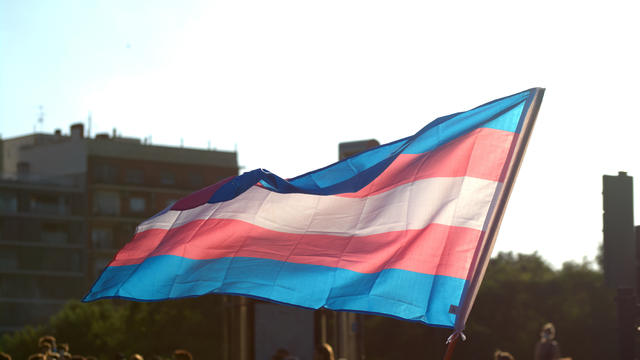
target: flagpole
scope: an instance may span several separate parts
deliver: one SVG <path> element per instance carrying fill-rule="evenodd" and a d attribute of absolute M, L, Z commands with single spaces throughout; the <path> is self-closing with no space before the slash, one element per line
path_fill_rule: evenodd
<path fill-rule="evenodd" d="M 452 340 L 448 343 L 447 349 L 443 360 L 451 360 L 455 346 L 457 343 L 460 336 L 457 333 Z"/>
<path fill-rule="evenodd" d="M 502 218 L 521 163 L 545 92 L 545 88 L 534 88 L 527 102 L 528 108 L 523 115 L 522 126 L 517 140 L 511 150 L 510 162 L 501 176 L 504 181 L 502 188 L 494 204 L 494 209 L 487 219 L 485 237 L 479 250 L 474 257 L 470 271 L 469 282 L 464 291 L 463 300 L 456 318 L 454 329 L 461 332 L 466 322 L 488 264 Z M 454 340 L 449 345 L 452 352 Z"/>

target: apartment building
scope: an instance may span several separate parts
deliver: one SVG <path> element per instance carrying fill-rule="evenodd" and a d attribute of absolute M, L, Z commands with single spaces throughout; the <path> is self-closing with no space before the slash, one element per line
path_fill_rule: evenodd
<path fill-rule="evenodd" d="M 11 331 L 26 325 L 38 323 L 46 319 L 70 299 L 80 299 L 118 250 L 132 238 L 136 225 L 189 193 L 238 173 L 237 154 L 232 152 L 150 145 L 137 139 L 110 135 L 105 133 L 90 137 L 85 136 L 83 124 L 73 124 L 67 136 L 58 130 L 53 134 L 33 134 L 2 140 L 2 179 L 0 186 L 0 332 Z"/>

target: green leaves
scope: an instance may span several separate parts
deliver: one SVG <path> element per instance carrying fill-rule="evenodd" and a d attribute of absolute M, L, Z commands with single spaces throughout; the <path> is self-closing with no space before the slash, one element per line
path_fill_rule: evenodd
<path fill-rule="evenodd" d="M 190 349 L 196 358 L 216 358 L 211 353 L 211 348 L 221 348 L 220 342 L 222 327 L 222 302 L 219 296 L 204 296 L 197 298 L 151 303 L 142 303 L 113 300 L 104 300 L 88 303 L 71 301 L 46 324 L 35 328 L 27 327 L 20 331 L 4 336 L 0 341 L 0 349 L 10 354 L 16 359 L 26 358 L 37 351 L 37 342 L 39 337 L 45 334 L 51 334 L 60 342 L 69 342 L 71 354 L 93 355 L 105 359 L 112 359 L 114 354 L 120 352 L 127 354 L 137 352 L 146 356 L 159 355 L 169 357 L 173 350 L 179 348 Z M 199 357 L 198 354 L 207 354 Z"/>

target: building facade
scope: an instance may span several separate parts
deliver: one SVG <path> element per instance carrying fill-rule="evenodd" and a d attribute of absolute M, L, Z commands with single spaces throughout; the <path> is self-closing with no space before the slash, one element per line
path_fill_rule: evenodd
<path fill-rule="evenodd" d="M 86 274 L 87 256 L 85 241 L 86 227 L 84 220 L 85 206 L 84 195 L 80 186 L 76 184 L 62 184 L 41 179 L 26 179 L 14 180 L 2 179 L 0 186 L 0 332 L 13 331 L 25 325 L 43 322 L 64 303 L 69 299 L 81 297 L 87 282 Z"/>
<path fill-rule="evenodd" d="M 58 130 L 53 134 L 34 134 L 1 141 L 3 180 L 0 184 L 0 297 L 0 332 L 15 330 L 25 325 L 40 323 L 58 310 L 68 299 L 80 299 L 118 250 L 132 238 L 137 224 L 193 191 L 238 173 L 237 156 L 235 152 L 214 151 L 150 145 L 137 139 L 99 134 L 93 138 L 85 137 L 82 124 L 71 125 L 69 136 Z"/>

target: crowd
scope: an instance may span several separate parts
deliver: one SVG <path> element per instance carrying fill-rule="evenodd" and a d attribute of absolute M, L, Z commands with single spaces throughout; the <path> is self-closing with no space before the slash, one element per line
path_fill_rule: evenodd
<path fill-rule="evenodd" d="M 61 343 L 58 344 L 53 336 L 48 335 L 40 338 L 38 342 L 38 352 L 28 357 L 28 360 L 99 360 L 94 356 L 88 356 L 70 353 L 69 343 Z M 559 346 L 555 339 L 555 328 L 552 323 L 548 323 L 543 326 L 540 336 L 540 340 L 537 343 L 535 349 L 535 360 L 570 360 L 570 358 L 560 358 L 560 351 Z M 314 360 L 335 360 L 335 356 L 332 348 L 329 344 L 324 343 L 316 347 L 314 354 Z M 271 357 L 271 360 L 298 360 L 298 358 L 292 355 L 285 349 L 278 349 L 275 354 Z M 170 359 L 173 360 L 193 360 L 191 353 L 185 350 L 175 350 Z M 114 360 L 144 360 L 143 356 L 139 354 L 132 354 L 127 358 L 122 352 L 114 355 Z M 508 352 L 497 350 L 494 354 L 494 360 L 514 360 L 514 357 Z M 12 360 L 11 356 L 5 353 L 0 352 L 0 360 Z M 170 360 L 160 356 L 154 355 L 150 360 Z"/>
<path fill-rule="evenodd" d="M 38 351 L 28 357 L 28 360 L 98 360 L 97 356 L 88 355 L 72 354 L 68 343 L 57 343 L 56 338 L 50 335 L 47 335 L 40 338 L 37 345 Z M 181 350 L 175 350 L 170 359 L 155 355 L 151 357 L 151 360 L 193 360 L 193 357 L 189 351 L 179 349 Z M 143 356 L 139 354 L 132 354 L 127 358 L 123 353 L 117 353 L 113 358 L 116 360 L 144 360 Z M 12 360 L 12 357 L 8 354 L 0 352 L 0 360 Z"/>

